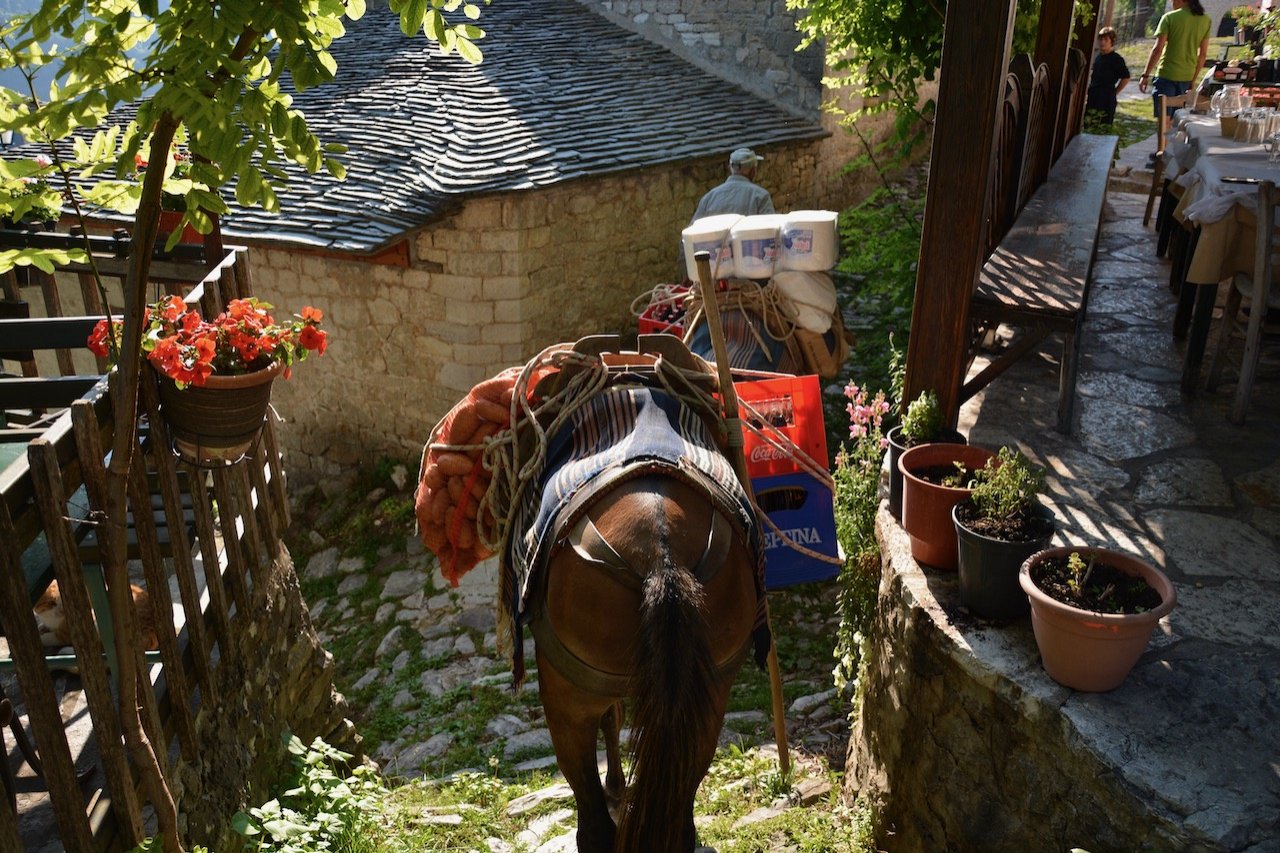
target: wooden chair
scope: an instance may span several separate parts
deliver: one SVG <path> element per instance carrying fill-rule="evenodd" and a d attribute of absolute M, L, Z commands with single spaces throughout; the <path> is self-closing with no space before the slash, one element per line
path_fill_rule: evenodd
<path fill-rule="evenodd" d="M 1212 391 L 1219 383 L 1230 340 L 1237 326 L 1243 325 L 1245 330 L 1245 345 L 1230 419 L 1234 423 L 1243 423 L 1259 359 L 1263 322 L 1268 310 L 1280 310 L 1280 289 L 1271 286 L 1275 267 L 1275 253 L 1280 242 L 1276 231 L 1275 182 L 1267 181 L 1259 185 L 1253 276 L 1238 274 L 1233 278 L 1226 302 L 1217 347 L 1210 369 L 1206 387 Z M 1244 324 L 1238 322 L 1242 302 L 1246 297 L 1249 302 L 1248 318 Z"/>
<path fill-rule="evenodd" d="M 1189 92 L 1179 96 L 1159 96 L 1159 106 L 1157 120 L 1157 149 L 1151 184 L 1144 212 L 1143 222 L 1144 228 L 1149 224 L 1156 197 L 1162 192 L 1164 184 L 1164 157 L 1167 136 L 1171 123 L 1170 111 L 1193 104 L 1194 94 Z"/>

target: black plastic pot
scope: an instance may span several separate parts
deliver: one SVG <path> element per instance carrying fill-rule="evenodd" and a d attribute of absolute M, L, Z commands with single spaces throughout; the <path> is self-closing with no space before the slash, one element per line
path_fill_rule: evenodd
<path fill-rule="evenodd" d="M 1035 514 L 1046 521 L 1046 533 L 1036 540 L 1015 542 L 990 537 L 973 532 L 958 519 L 958 505 L 951 511 L 958 538 L 959 560 L 958 568 L 961 603 L 974 614 L 988 619 L 1011 620 L 1025 616 L 1029 611 L 1028 597 L 1021 587 L 1018 576 L 1022 565 L 1031 555 L 1048 547 L 1054 532 L 1053 515 L 1043 506 L 1035 507 Z"/>
<path fill-rule="evenodd" d="M 900 438 L 901 424 L 890 429 L 886 434 L 888 446 L 889 482 L 889 504 L 891 513 L 895 520 L 901 522 L 902 508 L 902 476 L 898 466 L 898 460 L 902 454 L 910 445 L 903 443 Z M 955 430 L 944 430 L 936 437 L 931 439 L 930 443 L 967 444 L 967 438 Z"/>

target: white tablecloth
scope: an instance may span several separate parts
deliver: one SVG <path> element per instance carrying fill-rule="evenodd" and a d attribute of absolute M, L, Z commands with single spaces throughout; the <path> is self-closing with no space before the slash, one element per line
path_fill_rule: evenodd
<path fill-rule="evenodd" d="M 1165 153 L 1166 175 L 1181 188 L 1175 193 L 1180 196 L 1174 215 L 1177 219 L 1199 228 L 1199 238 L 1185 278 L 1192 284 L 1215 284 L 1237 273 L 1252 271 L 1256 214 L 1257 181 L 1270 179 L 1280 184 L 1280 163 L 1269 162 L 1266 150 L 1258 143 L 1245 143 L 1223 135 L 1217 117 L 1180 110 L 1174 116 L 1174 126 Z M 1231 182 L 1227 178 L 1251 179 L 1256 183 Z"/>

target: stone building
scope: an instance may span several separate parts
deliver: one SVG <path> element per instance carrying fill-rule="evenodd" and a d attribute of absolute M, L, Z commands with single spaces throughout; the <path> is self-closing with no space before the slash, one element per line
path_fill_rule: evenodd
<path fill-rule="evenodd" d="M 300 366 L 293 381 L 276 384 L 276 403 L 289 420 L 282 433 L 294 482 L 317 480 L 382 456 L 415 459 L 436 420 L 478 380 L 527 360 L 547 345 L 589 334 L 634 330 L 631 300 L 656 284 L 676 280 L 679 235 L 701 194 L 724 178 L 730 150 L 749 144 L 766 157 L 759 180 L 772 192 L 777 209 L 841 209 L 865 192 L 842 168 L 858 153 L 852 137 L 820 111 L 822 55 L 815 47 L 796 53 L 799 37 L 783 0 L 731 0 L 694 4 L 665 0 L 526 0 L 482 8 L 484 62 L 475 67 L 399 31 L 397 15 L 375 7 L 334 44 L 338 81 L 298 95 L 295 102 L 322 139 L 346 144 L 347 181 L 299 177 L 282 196 L 279 216 L 238 209 L 222 225 L 228 241 L 250 245 L 255 292 L 287 312 L 311 303 L 325 311 L 332 342 L 326 358 Z"/>

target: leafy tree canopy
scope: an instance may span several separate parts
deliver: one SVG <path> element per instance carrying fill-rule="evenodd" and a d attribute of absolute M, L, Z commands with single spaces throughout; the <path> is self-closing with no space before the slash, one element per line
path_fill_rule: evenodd
<path fill-rule="evenodd" d="M 936 108 L 932 99 L 921 98 L 921 86 L 935 78 L 941 59 L 947 0 L 787 0 L 788 8 L 803 11 L 799 24 L 804 36 L 801 48 L 818 41 L 824 42 L 832 75 L 827 84 L 845 90 L 860 99 L 862 106 L 843 115 L 847 123 L 865 114 L 893 112 L 897 119 L 893 142 L 909 147 L 920 139 Z M 1041 0 L 1018 0 L 1015 21 L 1013 53 L 1034 52 Z M 1089 7 L 1076 0 L 1076 14 Z"/>
<path fill-rule="evenodd" d="M 49 185 L 71 197 L 74 179 L 97 178 L 88 185 L 76 185 L 75 200 L 131 214 L 141 201 L 140 167 L 163 163 L 165 193 L 184 196 L 188 220 L 203 232 L 210 227 L 207 214 L 228 211 L 219 189 L 233 184 L 237 204 L 278 210 L 277 188 L 287 179 L 281 164 L 290 160 L 312 173 L 323 170 L 341 179 L 343 146 L 323 144 L 311 131 L 282 82 L 287 75 L 295 89 L 302 90 L 331 81 L 338 69 L 328 47 L 365 13 L 365 0 L 298 0 L 288 3 L 262 3 L 255 0 L 174 0 L 162 8 L 158 0 L 46 0 L 34 14 L 16 16 L 0 26 L 0 68 L 18 68 L 27 82 L 22 89 L 0 88 L 0 130 L 13 130 L 48 147 L 80 130 L 71 146 L 58 145 L 56 160 L 0 161 L 0 216 L 17 220 L 29 213 L 47 211 Z M 472 63 L 481 61 L 478 5 L 464 0 L 390 0 L 406 36 L 422 32 L 445 52 L 454 51 Z M 151 134 L 162 120 L 176 126 L 177 157 L 151 150 Z M 104 128 L 109 113 L 130 103 L 136 107 L 135 120 Z M 43 69 L 51 80 L 45 93 L 34 82 Z"/>

